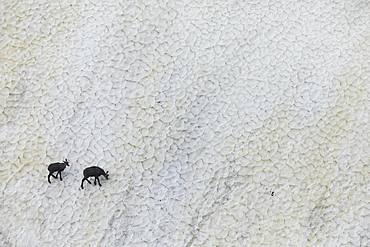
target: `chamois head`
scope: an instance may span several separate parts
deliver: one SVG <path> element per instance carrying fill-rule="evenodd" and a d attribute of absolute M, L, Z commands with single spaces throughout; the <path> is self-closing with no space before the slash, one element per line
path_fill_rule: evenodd
<path fill-rule="evenodd" d="M 107 170 L 104 175 L 105 178 L 108 179 L 109 175 Z"/>
<path fill-rule="evenodd" d="M 62 162 L 67 166 L 69 166 L 69 163 L 67 159 L 66 159 Z"/>

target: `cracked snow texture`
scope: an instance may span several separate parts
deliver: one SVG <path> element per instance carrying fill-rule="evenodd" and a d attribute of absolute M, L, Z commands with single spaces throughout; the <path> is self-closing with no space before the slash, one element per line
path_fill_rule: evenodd
<path fill-rule="evenodd" d="M 4 0 L 0 5 L 0 191 L 1 195 L 0 246 L 314 246 L 370 246 L 370 155 L 369 97 L 370 93 L 370 2 L 357 0 L 319 1 L 130 1 L 20 1 Z M 102 179 L 102 188 L 87 184 L 85 190 L 79 189 L 83 168 L 90 165 L 98 165 L 111 172 L 110 180 Z M 51 186 L 47 182 L 47 164 L 68 158 L 72 166 L 65 168 L 63 182 L 53 179 Z"/>

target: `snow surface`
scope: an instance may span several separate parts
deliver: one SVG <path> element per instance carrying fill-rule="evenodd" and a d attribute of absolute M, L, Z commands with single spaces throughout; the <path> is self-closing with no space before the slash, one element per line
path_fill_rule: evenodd
<path fill-rule="evenodd" d="M 59 1 L 2 0 L 0 6 L 0 246 L 223 246 L 370 246 L 370 128 L 369 123 L 370 97 L 370 4 L 367 0 L 305 1 L 294 0 L 206 1 L 104 1 L 99 0 Z M 85 190 L 79 189 L 83 169 L 91 165 L 99 165 L 110 172 L 110 180 L 101 179 L 103 187 L 86 184 Z M 47 164 L 69 158 L 71 165 L 63 173 L 64 181 L 53 179 L 51 186 L 47 182 Z"/>

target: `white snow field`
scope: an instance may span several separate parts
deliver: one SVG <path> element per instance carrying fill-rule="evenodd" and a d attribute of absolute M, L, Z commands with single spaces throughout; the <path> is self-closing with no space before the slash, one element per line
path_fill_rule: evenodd
<path fill-rule="evenodd" d="M 216 0 L 212 1 L 184 0 L 133 1 L 85 0 L 74 1 L 58 0 L 0 0 L 0 247 L 108 246 L 209 247 L 239 246 L 243 247 L 308 246 L 370 246 L 370 2 L 366 0 Z M 110 172 L 109 180 L 101 177 L 102 188 L 85 182 L 85 190 L 80 189 L 83 168 L 96 164 Z M 71 166 L 63 170 L 63 182 L 53 178 L 50 185 L 47 181 L 48 164 L 64 160 L 69 159 Z"/>

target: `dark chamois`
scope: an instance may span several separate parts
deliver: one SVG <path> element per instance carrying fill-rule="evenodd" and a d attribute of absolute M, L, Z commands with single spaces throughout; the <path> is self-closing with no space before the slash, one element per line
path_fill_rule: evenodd
<path fill-rule="evenodd" d="M 61 172 L 67 167 L 65 166 L 69 166 L 69 163 L 67 159 L 66 159 L 61 163 L 53 163 L 48 166 L 49 175 L 48 176 L 48 182 L 51 183 L 50 179 L 50 175 L 51 176 L 57 179 L 59 173 L 60 180 L 62 181 L 62 179 Z M 57 172 L 56 176 L 52 174 L 55 172 Z"/>
<path fill-rule="evenodd" d="M 100 183 L 99 176 L 103 175 L 107 180 L 109 175 L 107 170 L 106 173 L 102 168 L 95 166 L 90 166 L 92 167 L 85 168 L 83 172 L 84 177 L 82 180 L 81 184 L 81 188 L 84 189 L 83 184 L 85 180 L 88 181 L 89 184 L 91 184 L 91 183 L 88 178 L 91 177 L 95 177 L 94 184 L 95 185 L 96 185 L 96 181 L 98 181 L 99 186 L 103 186 Z"/>

